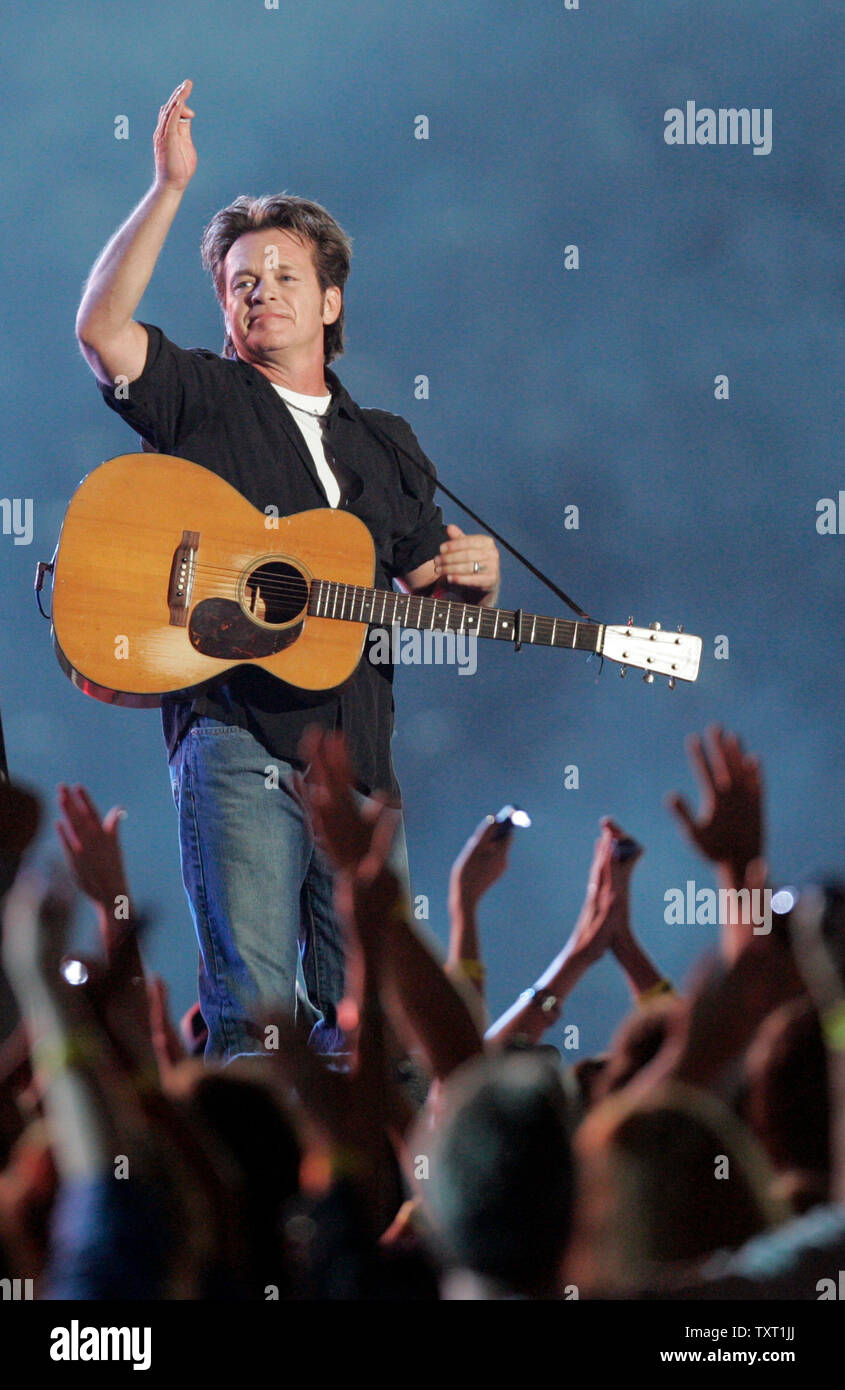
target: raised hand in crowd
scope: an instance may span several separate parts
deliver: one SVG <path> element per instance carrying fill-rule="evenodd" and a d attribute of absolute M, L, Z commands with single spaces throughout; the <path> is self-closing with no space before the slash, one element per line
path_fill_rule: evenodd
<path fill-rule="evenodd" d="M 152 1044 L 157 1061 L 162 1084 L 165 1085 L 173 1069 L 188 1056 L 181 1037 L 170 1016 L 167 986 L 161 976 L 155 974 L 147 980 L 147 994 Z"/>
<path fill-rule="evenodd" d="M 412 921 L 411 905 L 398 880 L 386 865 L 393 811 L 381 799 L 362 808 L 353 795 L 352 774 L 343 734 L 310 730 L 303 741 L 302 754 L 310 764 L 308 778 L 295 780 L 295 785 L 311 812 L 316 833 L 338 868 L 337 888 L 341 910 L 349 917 L 350 883 L 354 884 L 355 924 L 360 944 L 377 941 L 383 956 L 380 979 L 392 1026 L 406 1039 L 409 1031 L 420 1045 L 434 1076 L 441 1078 L 481 1049 L 481 1039 L 468 1005 L 446 975 L 433 947 L 424 941 Z"/>
<path fill-rule="evenodd" d="M 126 813 L 122 807 L 115 806 L 102 818 L 86 787 L 60 785 L 57 792 L 61 819 L 55 824 L 68 864 L 79 887 L 94 905 L 106 960 L 112 967 L 104 1002 L 109 1014 L 107 1022 L 120 1033 L 122 1013 L 135 1020 L 131 1035 L 138 1067 L 151 1068 L 156 1057 L 143 962 L 138 943 L 138 923 L 133 911 L 119 838 L 119 826 Z"/>
<path fill-rule="evenodd" d="M 58 802 L 62 817 L 56 823 L 56 829 L 65 851 L 66 859 L 80 889 L 96 907 L 103 944 L 108 957 L 129 918 L 129 893 L 118 831 L 125 812 L 121 806 L 115 806 L 102 818 L 86 788 L 80 786 L 70 787 L 60 783 L 58 790 Z"/>
<path fill-rule="evenodd" d="M 100 1172 L 105 1160 L 108 1123 L 105 1114 L 92 1099 L 90 1077 L 93 1057 L 86 1031 L 88 1009 L 80 993 L 63 978 L 60 968 L 67 949 L 74 895 L 68 876 L 55 873 L 50 881 L 32 870 L 21 872 L 7 897 L 3 913 L 2 962 L 17 1000 L 32 1053 L 33 1067 L 50 1113 L 51 1109 L 55 1120 L 54 1142 L 58 1168 L 63 1177 L 74 1178 Z"/>
<path fill-rule="evenodd" d="M 512 831 L 509 822 L 499 823 L 493 815 L 487 815 L 466 843 L 453 864 L 450 874 L 448 896 L 450 931 L 447 971 L 452 978 L 472 985 L 483 1001 L 484 995 L 484 970 L 477 916 L 478 904 L 484 893 L 500 879 L 506 869 L 512 841 Z"/>
<path fill-rule="evenodd" d="M 688 756 L 701 788 L 701 804 L 697 814 L 693 813 L 683 796 L 675 792 L 667 800 L 690 841 L 704 857 L 715 865 L 721 885 L 737 891 L 744 886 L 747 867 L 764 852 L 764 817 L 762 777 L 759 759 L 744 752 L 738 737 L 714 724 L 705 736 L 691 735 L 687 741 Z M 751 926 L 733 921 L 724 926 L 722 949 L 727 958 L 734 958 L 751 937 Z"/>
<path fill-rule="evenodd" d="M 611 949 L 628 982 L 633 998 L 638 1002 L 643 1002 L 649 997 L 669 990 L 668 982 L 662 979 L 656 967 L 636 936 L 633 925 L 630 895 L 630 888 L 633 872 L 644 852 L 643 847 L 626 835 L 616 822 L 606 817 L 601 822 L 603 829 L 612 837 L 608 869 L 610 888 L 608 911 Z"/>
<path fill-rule="evenodd" d="M 563 1002 L 583 975 L 612 944 L 617 923 L 613 912 L 617 905 L 618 882 L 613 879 L 612 857 L 615 838 L 610 822 L 604 821 L 599 839 L 595 843 L 583 907 L 564 947 L 531 988 L 523 992 L 514 1003 L 487 1031 L 486 1042 L 501 1045 L 517 1040 L 538 1043 L 546 1030 L 559 1018 Z"/>

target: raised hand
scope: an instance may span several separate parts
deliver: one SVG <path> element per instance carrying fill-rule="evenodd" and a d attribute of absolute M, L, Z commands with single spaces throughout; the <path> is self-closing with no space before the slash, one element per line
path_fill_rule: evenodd
<path fill-rule="evenodd" d="M 345 920 L 354 922 L 364 948 L 377 946 L 381 935 L 388 927 L 396 912 L 403 912 L 407 918 L 410 914 L 410 905 L 405 902 L 405 894 L 397 875 L 387 866 L 394 833 L 392 814 L 387 807 L 381 806 L 372 825 L 372 837 L 368 852 L 355 867 L 354 873 L 344 872 L 337 876 L 335 887 L 335 902 L 340 914 Z"/>
<path fill-rule="evenodd" d="M 318 838 L 338 868 L 353 872 L 370 851 L 374 827 L 381 814 L 385 799 L 377 793 L 366 806 L 361 806 L 353 795 L 353 776 L 345 741 L 341 733 L 324 731 L 313 726 L 305 730 L 300 746 L 301 755 L 310 766 L 306 779 L 294 774 L 294 788 L 304 805 L 309 809 Z"/>
<path fill-rule="evenodd" d="M 590 868 L 587 889 L 583 906 L 571 938 L 573 950 L 588 964 L 598 960 L 611 943 L 615 926 L 614 909 L 617 901 L 616 890 L 613 879 L 613 852 L 614 836 L 609 827 L 612 823 L 605 820 L 602 824 L 602 834 L 595 843 L 593 858 Z"/>
<path fill-rule="evenodd" d="M 615 821 L 605 816 L 600 824 L 611 839 L 608 874 L 609 882 L 609 897 L 606 929 L 609 934 L 609 944 L 616 959 L 626 976 L 634 998 L 638 1000 L 655 986 L 668 987 L 651 958 L 643 948 L 636 936 L 632 921 L 630 897 L 630 886 L 633 870 L 644 852 L 643 847 L 628 837 Z"/>
<path fill-rule="evenodd" d="M 512 841 L 512 833 L 502 834 L 502 826 L 491 816 L 487 816 L 478 826 L 459 854 L 451 869 L 449 890 L 450 898 L 460 902 L 464 908 L 473 908 L 488 889 L 501 877 L 505 870 Z"/>
<path fill-rule="evenodd" d="M 630 910 L 630 885 L 633 871 L 644 852 L 643 847 L 631 840 L 615 821 L 608 817 L 602 817 L 601 824 L 603 833 L 610 837 L 610 849 L 607 873 L 610 893 L 609 912 L 614 943 L 631 935 Z M 630 847 L 631 852 L 620 856 L 616 848 L 621 844 Z"/>
<path fill-rule="evenodd" d="M 192 142 L 191 121 L 195 113 L 185 104 L 192 90 L 192 80 L 187 79 L 177 87 L 165 105 L 160 108 L 158 121 L 153 139 L 156 176 L 156 183 L 177 190 L 184 190 L 194 173 L 197 165 L 197 154 Z"/>
<path fill-rule="evenodd" d="M 110 917 L 114 917 L 116 900 L 127 896 L 127 883 L 118 836 L 118 825 L 124 814 L 122 808 L 114 806 L 102 820 L 87 790 L 81 786 L 71 787 L 61 784 L 58 789 L 58 799 L 63 818 L 55 824 L 63 845 L 68 863 L 82 891 Z"/>
<path fill-rule="evenodd" d="M 187 1055 L 179 1035 L 170 1017 L 167 986 L 161 976 L 154 975 L 147 982 L 147 996 L 152 1043 L 158 1064 L 160 1076 L 165 1079 L 176 1065 L 185 1059 Z"/>
<path fill-rule="evenodd" d="M 748 864 L 762 854 L 763 831 L 762 779 L 758 759 L 744 753 L 738 737 L 714 725 L 709 730 L 709 748 L 699 736 L 691 736 L 687 741 L 688 756 L 699 781 L 702 797 L 698 814 L 694 815 L 683 797 L 677 793 L 669 797 L 668 802 L 691 841 L 705 858 L 728 869 L 739 883 L 743 881 Z"/>
<path fill-rule="evenodd" d="M 602 822 L 602 832 L 595 844 L 584 902 L 578 918 L 563 948 L 536 982 L 532 992 L 523 992 L 515 1002 L 487 1031 L 486 1038 L 499 1046 L 519 1037 L 535 1044 L 539 1042 L 544 1032 L 559 1018 L 562 1005 L 580 978 L 604 953 L 613 943 L 615 898 L 611 870 L 614 836 L 610 828 L 611 823 L 606 820 Z"/>

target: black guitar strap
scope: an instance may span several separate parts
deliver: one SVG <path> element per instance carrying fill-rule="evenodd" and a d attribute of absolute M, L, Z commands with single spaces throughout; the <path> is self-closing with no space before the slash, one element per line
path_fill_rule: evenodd
<path fill-rule="evenodd" d="M 593 621 L 586 612 L 559 587 L 456 495 L 400 443 L 379 426 L 365 418 L 364 412 L 360 410 L 360 417 L 366 429 L 375 437 L 392 448 L 397 449 L 422 472 L 431 479 L 437 487 L 489 534 L 571 609 L 579 617 L 589 622 Z"/>

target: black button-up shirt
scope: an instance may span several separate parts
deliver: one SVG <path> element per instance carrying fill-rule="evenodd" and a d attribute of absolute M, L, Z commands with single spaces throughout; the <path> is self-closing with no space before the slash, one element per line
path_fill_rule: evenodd
<path fill-rule="evenodd" d="M 220 475 L 261 511 L 273 506 L 281 517 L 328 504 L 307 444 L 291 413 L 268 379 L 252 365 L 204 350 L 178 348 L 157 327 L 145 324 L 150 341 L 143 374 L 129 385 L 99 386 L 106 402 L 158 452 L 186 458 Z M 271 755 L 301 766 L 297 745 L 308 723 L 345 729 L 359 788 L 366 793 L 379 787 L 399 796 L 389 748 L 393 728 L 392 665 L 370 663 L 367 647 L 355 673 L 339 692 L 310 694 L 288 686 L 258 668 L 241 665 L 203 688 L 192 698 L 162 698 L 162 716 L 168 753 L 171 757 L 194 717 L 204 715 L 249 729 Z M 323 432 L 342 488 L 341 504 L 365 522 L 374 540 L 376 557 L 375 587 L 391 588 L 392 577 L 405 575 L 435 556 L 447 535 L 440 508 L 433 502 L 434 471 L 406 420 L 385 411 L 359 408 L 334 373 L 325 371 L 332 398 Z"/>

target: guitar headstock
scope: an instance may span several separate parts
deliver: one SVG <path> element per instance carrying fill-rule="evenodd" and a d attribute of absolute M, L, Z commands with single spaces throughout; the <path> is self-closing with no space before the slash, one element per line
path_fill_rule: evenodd
<path fill-rule="evenodd" d="M 664 631 L 658 622 L 647 628 L 637 628 L 630 623 L 625 626 L 605 626 L 600 654 L 621 664 L 623 668 L 620 674 L 625 675 L 625 667 L 633 667 L 645 671 L 644 679 L 651 684 L 655 674 L 667 675 L 671 689 L 676 679 L 695 681 L 698 677 L 702 645 L 701 637 L 683 633 L 682 627 L 672 631 Z"/>

